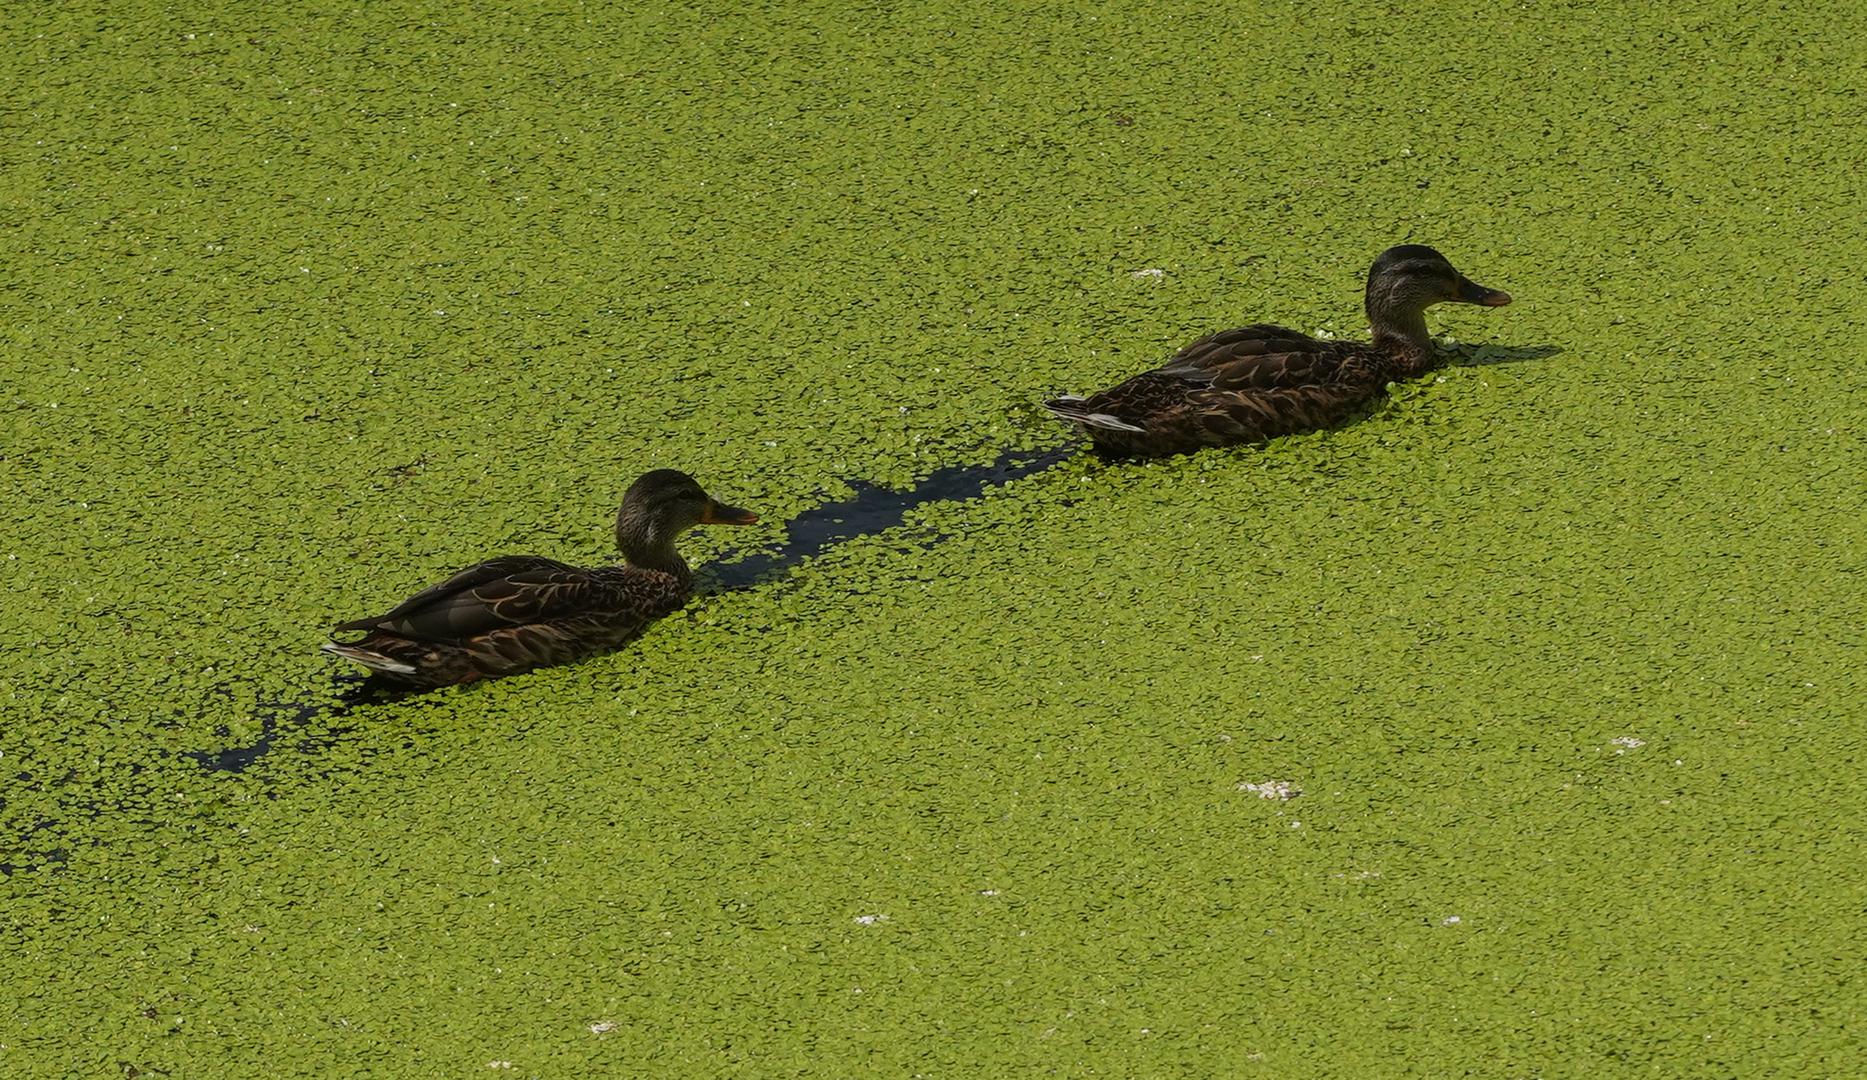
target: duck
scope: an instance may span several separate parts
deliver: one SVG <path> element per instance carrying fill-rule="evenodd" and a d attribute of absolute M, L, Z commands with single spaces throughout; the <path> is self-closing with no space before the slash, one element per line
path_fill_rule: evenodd
<path fill-rule="evenodd" d="M 338 624 L 322 650 L 361 664 L 388 683 L 407 689 L 423 690 L 499 677 L 579 660 L 615 649 L 641 634 L 651 622 L 683 606 L 692 591 L 692 571 L 674 547 L 678 536 L 701 524 L 752 525 L 758 515 L 714 500 L 691 476 L 674 469 L 658 469 L 642 475 L 626 490 L 614 527 L 624 565 L 582 568 L 535 555 L 507 555 L 479 562 L 415 594 L 382 615 Z M 336 635 L 362 631 L 362 638 L 345 643 Z"/>
<path fill-rule="evenodd" d="M 1442 253 L 1425 245 L 1407 244 L 1386 248 L 1373 262 L 1366 280 L 1365 311 L 1373 332 L 1370 343 L 1318 339 L 1281 326 L 1260 323 L 1211 334 L 1186 345 L 1159 367 L 1090 396 L 1061 396 L 1043 403 L 1048 412 L 1084 430 L 1098 451 L 1118 456 L 1164 456 L 1212 447 L 1256 442 L 1337 425 L 1384 391 L 1388 383 L 1422 375 L 1438 363 L 1425 322 L 1424 309 L 1447 301 L 1499 308 L 1512 302 L 1510 294 L 1477 284 L 1456 270 Z"/>

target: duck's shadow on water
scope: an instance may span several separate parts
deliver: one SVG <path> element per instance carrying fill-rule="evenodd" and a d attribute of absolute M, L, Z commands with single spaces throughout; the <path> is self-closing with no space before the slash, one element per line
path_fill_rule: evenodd
<path fill-rule="evenodd" d="M 853 480 L 853 496 L 805 511 L 786 524 L 787 541 L 780 546 L 735 559 L 729 555 L 696 571 L 696 591 L 707 596 L 764 584 L 781 579 L 792 568 L 838 544 L 860 537 L 875 535 L 902 524 L 909 512 L 928 503 L 973 500 L 987 490 L 1055 466 L 1080 451 L 1078 446 L 1070 445 L 1042 451 L 1008 451 L 987 465 L 943 467 L 910 487 L 898 490 Z"/>
<path fill-rule="evenodd" d="M 260 725 L 259 736 L 251 743 L 212 750 L 184 751 L 180 754 L 212 772 L 242 772 L 280 745 L 288 743 L 301 752 L 312 752 L 332 745 L 352 729 L 347 725 L 325 726 L 309 731 L 315 721 L 346 717 L 358 706 L 399 701 L 413 693 L 373 676 L 341 672 L 332 677 L 333 696 L 314 702 L 261 701 L 253 713 Z M 223 726 L 218 733 L 230 737 L 231 730 Z"/>
<path fill-rule="evenodd" d="M 259 736 L 250 743 L 210 750 L 166 751 L 161 755 L 188 759 L 211 773 L 242 773 L 274 750 L 286 745 L 304 754 L 311 754 L 340 742 L 353 727 L 319 722 L 347 716 L 355 706 L 397 700 L 408 695 L 362 675 L 341 672 L 332 679 L 333 694 L 309 703 L 259 701 L 251 713 L 260 726 Z M 16 874 L 63 866 L 69 861 L 73 843 L 54 818 L 40 817 L 0 848 L 0 878 L 10 878 Z M 121 820 L 146 820 L 147 807 L 121 797 L 100 793 L 96 798 L 75 797 L 71 803 L 92 817 L 112 816 Z M 140 762 L 130 764 L 130 776 L 142 775 L 148 766 Z M 220 738 L 231 738 L 232 730 L 224 724 L 216 732 Z M 36 844 L 33 837 L 44 832 L 51 841 Z M 224 698 L 232 696 L 224 687 L 212 696 Z M 31 774 L 21 773 L 18 780 L 31 782 Z"/>
<path fill-rule="evenodd" d="M 1561 354 L 1564 350 L 1553 345 L 1515 346 L 1483 345 L 1476 346 L 1462 344 L 1455 347 L 1452 358 L 1448 362 L 1448 366 L 1459 367 L 1480 367 L 1521 363 L 1544 359 Z"/>
<path fill-rule="evenodd" d="M 302 705 L 274 702 L 261 702 L 256 714 L 261 726 L 260 734 L 254 742 L 241 746 L 232 746 L 214 750 L 183 751 L 181 755 L 214 772 L 241 772 L 273 749 L 283 727 L 302 729 L 313 719 L 336 711 L 333 706 L 323 703 Z M 321 740 L 306 737 L 300 740 L 302 749 L 315 749 Z M 220 732 L 224 737 L 232 732 L 223 727 Z"/>

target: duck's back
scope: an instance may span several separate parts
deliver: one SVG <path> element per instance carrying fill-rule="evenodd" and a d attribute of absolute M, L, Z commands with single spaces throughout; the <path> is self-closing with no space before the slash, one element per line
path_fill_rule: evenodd
<path fill-rule="evenodd" d="M 473 677 L 498 676 L 570 662 L 613 649 L 639 635 L 649 623 L 681 607 L 688 595 L 689 579 L 676 573 L 626 566 L 582 568 L 535 556 L 507 556 L 474 565 L 408 599 L 387 614 L 343 624 L 335 629 L 368 631 L 364 640 L 325 648 L 368 663 L 370 654 L 391 659 L 400 667 L 377 667 L 396 680 L 413 685 L 444 685 Z"/>
<path fill-rule="evenodd" d="M 577 580 L 554 583 L 562 590 L 552 601 L 529 604 L 529 621 L 488 630 L 461 642 L 484 673 L 501 675 L 566 663 L 613 650 L 640 635 L 649 624 L 682 606 L 688 597 L 688 582 L 672 573 L 629 567 L 605 567 L 579 570 Z"/>
<path fill-rule="evenodd" d="M 1247 442 L 1329 426 L 1344 419 L 1385 384 L 1380 354 L 1367 345 L 1318 339 L 1278 325 L 1256 324 L 1210 334 L 1183 347 L 1160 367 L 1084 399 L 1060 399 L 1049 406 L 1053 412 L 1082 424 L 1099 447 L 1118 453 L 1163 454 Z"/>
<path fill-rule="evenodd" d="M 1359 353 L 1367 352 L 1366 347 L 1346 342 L 1320 340 L 1291 329 L 1270 324 L 1259 324 L 1213 333 L 1186 345 L 1156 370 L 1197 386 L 1228 390 L 1279 390 L 1334 383 L 1346 375 L 1343 365 Z"/>

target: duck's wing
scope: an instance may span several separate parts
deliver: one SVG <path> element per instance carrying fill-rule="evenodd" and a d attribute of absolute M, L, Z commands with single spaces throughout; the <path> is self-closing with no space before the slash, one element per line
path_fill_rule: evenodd
<path fill-rule="evenodd" d="M 505 556 L 476 564 L 409 598 L 384 615 L 340 624 L 336 630 L 382 631 L 418 640 L 441 642 L 458 641 L 486 633 L 589 612 L 611 609 L 628 602 L 629 576 L 620 569 L 588 570 L 537 556 Z"/>
<path fill-rule="evenodd" d="M 1196 391 L 1190 395 L 1185 413 L 1201 432 L 1202 441 L 1213 444 L 1261 441 L 1278 436 L 1330 427 L 1343 422 L 1370 401 L 1379 384 L 1357 379 L 1338 379 L 1322 382 L 1244 390 L 1217 388 Z"/>
<path fill-rule="evenodd" d="M 1291 389 L 1333 382 L 1343 361 L 1363 347 L 1352 343 L 1320 340 L 1284 327 L 1268 324 L 1256 324 L 1211 334 L 1185 346 L 1157 370 L 1201 388 L 1238 391 Z"/>

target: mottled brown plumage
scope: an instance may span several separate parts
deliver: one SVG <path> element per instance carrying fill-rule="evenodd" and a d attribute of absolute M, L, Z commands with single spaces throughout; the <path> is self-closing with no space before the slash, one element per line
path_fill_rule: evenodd
<path fill-rule="evenodd" d="M 537 556 L 504 556 L 478 563 L 414 595 L 384 615 L 340 624 L 335 631 L 362 631 L 366 635 L 354 643 L 327 642 L 325 651 L 362 663 L 387 680 L 412 688 L 429 688 L 512 674 L 573 661 L 614 649 L 640 634 L 650 622 L 680 607 L 690 594 L 691 571 L 673 546 L 679 534 L 697 524 L 752 524 L 757 516 L 712 500 L 693 479 L 675 470 L 655 470 L 636 480 L 625 496 L 617 518 L 617 543 L 627 562 L 623 566 L 580 568 Z"/>
<path fill-rule="evenodd" d="M 1083 428 L 1100 450 L 1118 454 L 1156 456 L 1264 439 L 1336 425 L 1381 393 L 1389 382 L 1419 375 L 1437 363 L 1422 312 L 1440 301 L 1499 306 L 1510 303 L 1508 294 L 1480 286 L 1458 273 L 1438 251 L 1419 245 L 1403 245 L 1383 251 L 1369 271 L 1365 307 L 1374 333 L 1371 343 L 1320 340 L 1281 326 L 1258 324 L 1212 334 L 1184 347 L 1161 366 L 1087 398 L 1061 397 L 1045 403 L 1050 412 Z"/>

